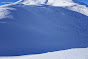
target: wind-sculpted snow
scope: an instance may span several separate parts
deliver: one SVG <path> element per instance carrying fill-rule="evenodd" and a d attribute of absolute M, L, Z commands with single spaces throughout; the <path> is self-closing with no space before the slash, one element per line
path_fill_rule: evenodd
<path fill-rule="evenodd" d="M 0 59 L 88 59 L 88 48 L 81 48 L 77 49 L 72 49 L 61 51 L 51 52 L 43 54 L 33 55 L 29 55 L 21 56 L 17 56 L 9 57 L 11 56 L 7 57 L 0 57 Z"/>

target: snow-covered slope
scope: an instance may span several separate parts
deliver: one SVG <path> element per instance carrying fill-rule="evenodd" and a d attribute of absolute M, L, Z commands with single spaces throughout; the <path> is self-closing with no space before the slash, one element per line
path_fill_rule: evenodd
<path fill-rule="evenodd" d="M 55 6 L 72 6 L 76 4 L 76 3 L 73 2 L 76 0 L 20 0 L 20 3 L 27 5 L 38 5 L 45 4 Z"/>
<path fill-rule="evenodd" d="M 84 14 L 88 16 L 88 7 L 85 6 L 87 5 L 81 5 L 74 1 L 77 1 L 75 0 L 20 0 L 21 3 L 27 5 L 39 5 L 43 4 L 47 5 L 56 6 L 63 7 L 74 11 Z"/>
<path fill-rule="evenodd" d="M 81 4 L 81 3 L 77 2 L 76 0 L 20 0 L 14 3 L 13 4 L 24 4 L 24 5 L 37 5 L 37 6 L 40 6 L 40 5 L 51 5 L 51 6 L 59 6 L 59 7 L 62 7 L 67 9 L 78 12 L 88 16 L 88 7 L 86 7 L 86 5 Z M 12 4 L 11 5 L 12 5 Z"/>
<path fill-rule="evenodd" d="M 80 48 L 78 49 L 71 49 L 62 51 L 52 52 L 46 53 L 44 54 L 32 55 L 20 56 L 16 57 L 18 56 L 8 57 L 0 57 L 0 59 L 88 59 L 88 48 Z"/>
<path fill-rule="evenodd" d="M 88 14 L 87 15 L 88 11 L 87 12 L 88 7 L 85 6 L 87 5 L 81 5 L 77 3 L 76 3 L 72 0 L 39 0 L 21 0 L 17 2 L 12 4 L 1 6 L 0 7 L 0 56 L 19 55 L 32 54 L 47 53 L 45 52 L 55 51 L 64 50 L 74 48 L 84 48 L 88 47 Z"/>
<path fill-rule="evenodd" d="M 22 4 L 29 5 L 38 5 L 45 4 L 55 6 L 72 6 L 76 4 L 76 3 L 73 2 L 73 0 L 20 0 Z"/>

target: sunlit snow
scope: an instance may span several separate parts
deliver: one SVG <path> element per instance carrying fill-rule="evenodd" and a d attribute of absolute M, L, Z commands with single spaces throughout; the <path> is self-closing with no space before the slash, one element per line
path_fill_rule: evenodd
<path fill-rule="evenodd" d="M 61 51 L 51 52 L 43 54 L 31 55 L 19 56 L 15 56 L 11 57 L 13 56 L 9 57 L 11 56 L 7 57 L 0 57 L 0 59 L 88 59 L 88 48 L 80 48 L 78 49 L 72 49 Z"/>

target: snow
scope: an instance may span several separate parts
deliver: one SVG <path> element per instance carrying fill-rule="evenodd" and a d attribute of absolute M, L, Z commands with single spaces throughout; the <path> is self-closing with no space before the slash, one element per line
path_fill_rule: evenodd
<path fill-rule="evenodd" d="M 12 15 L 11 16 L 9 10 L 15 10 L 11 8 L 8 8 L 8 7 L 0 7 L 0 19 L 2 19 L 2 18 L 13 18 Z M 9 10 L 8 9 L 9 9 Z"/>
<path fill-rule="evenodd" d="M 55 6 L 71 6 L 77 3 L 72 2 L 74 1 L 72 0 L 20 0 L 20 2 L 26 5 L 34 5 L 45 4 Z"/>
<path fill-rule="evenodd" d="M 77 3 L 75 3 L 71 0 L 48 0 L 47 4 L 49 5 L 56 6 L 63 6 L 61 7 L 66 6 L 72 6 L 76 4 Z"/>
<path fill-rule="evenodd" d="M 87 5 L 81 5 L 77 4 L 76 6 L 71 6 L 67 7 L 67 9 L 78 12 L 83 14 L 87 16 L 88 16 L 88 7 L 85 6 Z"/>
<path fill-rule="evenodd" d="M 45 4 L 46 1 L 46 5 L 59 6 L 71 6 L 77 4 L 75 3 L 71 0 L 22 0 L 21 2 L 26 5 L 36 5 Z"/>
<path fill-rule="evenodd" d="M 30 54 L 39 53 L 41 53 L 48 52 L 50 53 L 48 53 L 35 55 L 30 55 L 15 57 L 0 57 L 0 59 L 35 59 L 60 59 L 88 59 L 88 48 L 85 47 L 88 47 L 88 29 L 87 31 L 88 23 L 88 7 L 85 5 L 79 4 L 74 2 L 74 0 L 20 0 L 14 3 L 1 6 L 0 7 L 0 27 L 1 25 L 0 34 L 1 35 L 0 39 L 3 39 L 1 40 L 0 41 L 0 53 L 1 51 L 0 55 L 21 55 L 25 53 L 26 54 L 28 54 L 28 51 L 30 51 Z M 7 40 L 5 44 L 3 40 Z M 55 51 L 57 52 L 50 52 L 48 51 Z M 71 49 L 72 48 L 78 48 L 76 49 Z M 65 50 L 63 49 L 68 49 L 70 50 Z M 60 50 L 64 50 L 63 51 L 59 51 Z M 9 39 L 9 40 L 6 39 L 10 38 Z M 22 50 L 23 48 L 24 50 L 24 51 Z M 15 50 L 16 52 L 16 53 L 14 52 Z M 35 6 L 30 6 L 33 5 Z M 2 36 L 4 35 L 5 37 Z M 26 36 L 26 40 L 25 38 Z M 19 43 L 20 41 L 20 45 Z M 3 43 L 3 47 L 2 45 Z M 55 50 L 59 50 L 57 51 Z M 48 5 L 50 6 L 47 6 Z M 8 30 L 5 30 L 6 29 Z M 83 48 L 84 47 L 86 48 Z M 35 50 L 32 50 L 33 49 Z"/>
<path fill-rule="evenodd" d="M 45 4 L 46 1 L 47 1 L 46 5 L 57 6 L 67 8 L 70 10 L 78 12 L 88 16 L 88 7 L 85 6 L 87 5 L 81 5 L 77 3 L 74 2 L 74 0 L 47 0 L 49 1 L 46 0 L 24 0 L 22 3 L 25 5 L 38 5 Z"/>
<path fill-rule="evenodd" d="M 32 6 L 26 5 L 28 6 L 20 5 L 22 6 L 16 5 L 10 5 L 12 6 L 8 6 L 6 10 L 10 12 L 9 13 L 8 15 L 10 15 L 14 18 L 9 17 L 7 18 L 1 18 L 0 21 L 1 19 L 0 28 L 1 28 L 0 31 L 0 35 L 1 35 L 0 39 L 3 39 L 1 40 L 0 41 L 0 47 L 1 45 L 0 50 L 1 48 L 0 53 L 1 51 L 0 55 L 18 55 L 29 54 L 33 54 L 38 53 L 38 54 L 51 51 L 56 51 L 73 48 L 83 48 L 88 47 L 88 36 L 87 32 L 88 32 L 87 28 L 88 24 L 88 16 L 86 16 L 82 14 L 60 7 L 48 6 L 43 5 L 45 6 Z M 7 40 L 5 44 L 4 40 Z M 2 23 L 2 22 L 6 22 L 7 23 Z M 6 8 L 5 6 L 4 8 Z M 4 34 L 4 38 L 3 36 Z M 19 43 L 20 41 L 20 45 Z M 3 43 L 3 47 L 2 45 Z M 6 29 L 8 30 L 5 30 Z M 15 52 L 16 51 L 18 52 Z"/>
<path fill-rule="evenodd" d="M 36 5 L 45 4 L 45 1 L 47 0 L 24 0 L 24 2 L 22 2 L 23 4 L 28 5 Z"/>
<path fill-rule="evenodd" d="M 88 59 L 88 48 L 80 48 L 78 49 L 77 47 L 76 49 L 72 49 L 60 51 L 50 52 L 42 54 L 32 55 L 18 56 L 14 56 L 4 57 L 0 57 L 0 59 Z"/>
<path fill-rule="evenodd" d="M 60 7 L 66 8 L 73 11 L 81 13 L 87 16 L 88 16 L 88 7 L 85 6 L 87 5 L 82 5 L 74 2 L 74 0 L 20 0 L 16 2 L 9 5 L 11 5 L 15 4 L 13 5 L 18 4 L 31 5 L 43 6 L 41 5 L 43 4 L 44 5 L 48 5 Z"/>

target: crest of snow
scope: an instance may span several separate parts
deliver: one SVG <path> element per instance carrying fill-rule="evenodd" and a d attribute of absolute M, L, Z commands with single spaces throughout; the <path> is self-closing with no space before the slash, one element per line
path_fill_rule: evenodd
<path fill-rule="evenodd" d="M 27 5 L 38 5 L 45 4 L 55 6 L 71 6 L 75 4 L 73 1 L 74 0 L 20 0 L 21 3 Z"/>
<path fill-rule="evenodd" d="M 76 4 L 78 5 L 70 6 L 66 7 L 70 10 L 78 12 L 87 16 L 88 16 L 88 7 L 84 6 L 86 5 L 82 5 Z"/>
<path fill-rule="evenodd" d="M 85 6 L 87 5 L 82 5 L 74 2 L 74 0 L 20 0 L 16 2 L 11 4 L 4 5 L 1 7 L 6 6 L 19 4 L 30 5 L 38 5 L 36 6 L 40 5 L 38 6 L 43 5 L 49 5 L 53 6 L 66 8 L 73 11 L 83 14 L 87 16 L 88 16 L 88 7 Z M 0 8 L 0 18 L 2 18 L 6 16 L 6 14 L 7 16 L 9 12 L 7 12 L 9 11 L 4 9 L 6 8 Z M 2 11 L 3 11 L 3 12 L 2 13 Z"/>
<path fill-rule="evenodd" d="M 44 4 L 54 6 L 58 6 L 56 7 L 60 6 L 58 7 L 64 7 L 65 9 L 65 7 L 69 9 L 70 10 L 78 12 L 83 14 L 87 16 L 88 16 L 88 7 L 84 6 L 86 5 L 81 5 L 76 3 L 72 0 L 20 0 L 21 3 L 25 5 L 39 5 Z"/>
<path fill-rule="evenodd" d="M 78 12 L 83 14 L 87 16 L 88 16 L 88 7 L 85 6 L 87 5 L 81 5 L 76 3 L 72 0 L 48 0 L 48 3 L 46 4 L 54 6 L 64 7 L 65 9 L 65 7 L 69 9 L 70 10 Z"/>
<path fill-rule="evenodd" d="M 30 55 L 20 56 L 6 57 L 0 57 L 0 59 L 88 59 L 88 48 L 79 48 L 77 49 L 72 49 L 60 51 L 55 52 L 51 52 L 43 54 Z"/>

